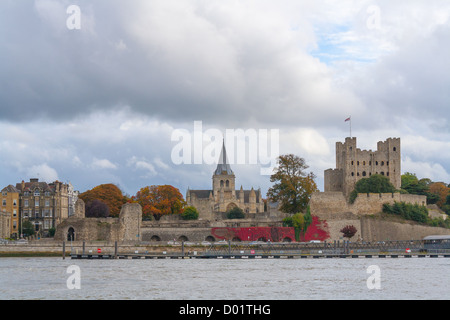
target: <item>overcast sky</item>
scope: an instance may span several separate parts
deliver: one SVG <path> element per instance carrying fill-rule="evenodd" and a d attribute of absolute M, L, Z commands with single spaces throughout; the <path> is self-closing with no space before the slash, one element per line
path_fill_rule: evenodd
<path fill-rule="evenodd" d="M 143 186 L 171 183 L 185 195 L 186 189 L 211 189 L 214 164 L 174 164 L 173 151 L 179 143 L 171 137 L 178 130 L 194 135 L 194 121 L 201 121 L 203 130 L 276 130 L 279 134 L 279 154 L 293 153 L 304 158 L 316 176 L 319 189 L 323 191 L 323 170 L 335 167 L 335 143 L 350 135 L 347 119 L 351 115 L 352 135 L 357 136 L 358 148 L 375 150 L 377 141 L 400 136 L 402 145 L 402 173 L 411 172 L 422 178 L 450 183 L 450 4 L 449 0 L 345 1 L 315 1 L 286 0 L 282 1 L 148 0 L 40 0 L 30 1 L 1 0 L 0 9 L 0 187 L 37 177 L 48 182 L 58 180 L 72 183 L 81 193 L 103 183 L 116 183 L 126 194 L 133 195 Z M 260 173 L 262 165 L 259 157 L 257 164 L 233 164 L 237 187 L 261 188 L 264 194 L 271 185 L 269 177 Z M 71 5 L 79 6 L 80 15 L 68 9 Z"/>

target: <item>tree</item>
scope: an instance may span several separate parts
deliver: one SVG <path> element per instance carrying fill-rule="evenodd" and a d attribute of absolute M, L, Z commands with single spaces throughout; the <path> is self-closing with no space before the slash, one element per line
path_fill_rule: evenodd
<path fill-rule="evenodd" d="M 391 183 L 389 179 L 385 176 L 379 174 L 375 174 L 367 178 L 363 178 L 356 182 L 354 190 L 350 193 L 350 202 L 353 203 L 359 193 L 392 193 L 396 191 L 395 187 Z"/>
<path fill-rule="evenodd" d="M 444 183 L 440 182 L 436 182 L 429 185 L 429 196 L 433 198 L 436 201 L 432 203 L 436 203 L 438 207 L 442 208 L 444 204 L 445 204 L 447 200 L 447 196 L 449 195 L 449 190 L 450 190 Z"/>
<path fill-rule="evenodd" d="M 92 201 L 96 199 L 100 200 L 106 204 L 109 208 L 110 216 L 114 217 L 118 217 L 120 213 L 122 206 L 129 200 L 115 184 L 103 184 L 98 186 L 97 186 L 92 189 L 85 192 L 78 196 L 87 204 Z"/>
<path fill-rule="evenodd" d="M 94 199 L 94 200 L 88 202 L 85 207 L 85 216 L 88 218 L 94 218 L 109 217 L 110 215 L 110 211 L 108 206 L 102 201 L 98 199 Z"/>
<path fill-rule="evenodd" d="M 291 154 L 286 155 L 281 155 L 278 159 L 278 166 L 275 173 L 270 177 L 270 181 L 276 183 L 269 189 L 267 194 L 271 201 L 280 203 L 280 210 L 286 213 L 295 213 L 304 211 L 308 204 L 311 197 L 312 193 L 318 191 L 317 185 L 314 180 L 316 176 L 311 172 L 306 174 L 305 170 L 309 167 L 303 158 Z"/>
<path fill-rule="evenodd" d="M 187 206 L 189 207 L 186 207 L 181 215 L 184 221 L 185 220 L 194 220 L 198 219 L 199 215 L 199 214 L 196 208 L 192 206 Z"/>
<path fill-rule="evenodd" d="M 348 225 L 346 226 L 339 231 L 344 234 L 343 235 L 343 236 L 349 239 L 353 237 L 356 234 L 357 230 L 353 225 Z"/>
<path fill-rule="evenodd" d="M 427 193 L 428 189 L 428 180 L 424 179 L 419 180 L 416 176 L 416 175 L 412 173 L 407 172 L 401 176 L 401 189 L 406 191 L 410 194 L 424 195 Z"/>
<path fill-rule="evenodd" d="M 238 207 L 232 207 L 227 213 L 227 218 L 230 219 L 244 219 L 245 217 L 243 210 Z"/>
<path fill-rule="evenodd" d="M 137 195 L 132 197 L 131 202 L 135 202 L 141 205 L 144 219 L 153 217 L 158 221 L 163 215 L 181 214 L 186 204 L 182 195 L 178 189 L 168 185 L 155 185 L 142 188 L 135 194 Z"/>
<path fill-rule="evenodd" d="M 22 225 L 22 232 L 24 236 L 30 236 L 35 234 L 35 229 L 33 223 L 28 220 L 25 220 Z"/>

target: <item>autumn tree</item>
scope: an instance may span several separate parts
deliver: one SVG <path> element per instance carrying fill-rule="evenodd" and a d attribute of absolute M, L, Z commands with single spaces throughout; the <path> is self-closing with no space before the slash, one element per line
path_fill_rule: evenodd
<path fill-rule="evenodd" d="M 432 198 L 435 199 L 435 202 L 439 208 L 442 208 L 446 203 L 450 188 L 447 187 L 444 183 L 440 182 L 436 182 L 429 185 L 429 193 Z"/>
<path fill-rule="evenodd" d="M 127 197 L 123 195 L 122 191 L 114 184 L 103 184 L 98 186 L 97 186 L 92 189 L 85 192 L 79 195 L 79 198 L 83 200 L 86 205 L 90 202 L 97 199 L 101 201 L 106 204 L 112 217 L 118 217 L 120 213 L 121 207 L 128 201 Z"/>
<path fill-rule="evenodd" d="M 110 216 L 110 212 L 109 208 L 106 203 L 98 199 L 94 199 L 94 200 L 88 202 L 85 206 L 85 216 L 88 218 L 92 217 L 93 218 L 108 217 Z"/>
<path fill-rule="evenodd" d="M 353 237 L 356 234 L 357 230 L 353 225 L 348 225 L 346 226 L 340 230 L 341 234 L 342 232 L 344 237 L 349 239 Z"/>
<path fill-rule="evenodd" d="M 268 191 L 267 196 L 274 202 L 280 202 L 280 211 L 294 214 L 305 210 L 311 197 L 312 193 L 318 191 L 317 185 L 314 180 L 316 176 L 311 172 L 308 173 L 304 171 L 309 168 L 304 159 L 292 154 L 278 156 L 278 165 L 274 174 L 270 177 L 270 181 L 275 183 Z"/>
<path fill-rule="evenodd" d="M 178 189 L 169 185 L 155 185 L 142 188 L 132 197 L 131 201 L 141 204 L 144 219 L 154 218 L 158 221 L 163 215 L 181 214 L 186 203 L 184 200 L 182 195 Z"/>

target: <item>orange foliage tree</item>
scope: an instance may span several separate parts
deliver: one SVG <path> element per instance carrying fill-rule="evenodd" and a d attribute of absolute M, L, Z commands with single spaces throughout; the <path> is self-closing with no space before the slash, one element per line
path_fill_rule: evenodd
<path fill-rule="evenodd" d="M 135 202 L 141 204 L 144 219 L 153 217 L 158 220 L 165 215 L 178 214 L 182 213 L 186 204 L 182 195 L 178 189 L 170 185 L 155 185 L 142 188 L 131 198 L 131 202 Z"/>
<path fill-rule="evenodd" d="M 437 200 L 436 205 L 437 203 L 438 207 L 442 208 L 445 203 L 446 203 L 447 197 L 450 193 L 450 188 L 449 188 L 443 183 L 440 182 L 436 182 L 429 185 L 429 193 L 437 195 L 436 196 Z"/>
<path fill-rule="evenodd" d="M 128 199 L 116 185 L 112 184 L 104 184 L 97 186 L 92 189 L 85 192 L 78 196 L 87 204 L 92 201 L 97 199 L 105 203 L 108 207 L 110 212 L 110 216 L 115 217 L 119 216 L 122 205 L 128 201 Z"/>

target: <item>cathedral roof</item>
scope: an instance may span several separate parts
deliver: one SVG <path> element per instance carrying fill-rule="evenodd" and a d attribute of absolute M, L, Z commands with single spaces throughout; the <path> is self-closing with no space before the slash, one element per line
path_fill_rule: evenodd
<path fill-rule="evenodd" d="M 221 152 L 217 167 L 214 173 L 216 175 L 220 175 L 224 174 L 228 175 L 232 175 L 234 174 L 229 164 L 228 163 L 226 153 L 225 142 L 223 142 L 223 146 Z"/>

